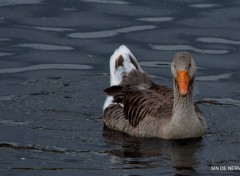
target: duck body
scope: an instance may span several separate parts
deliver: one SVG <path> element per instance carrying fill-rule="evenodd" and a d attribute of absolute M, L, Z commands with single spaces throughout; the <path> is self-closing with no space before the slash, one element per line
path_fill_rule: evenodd
<path fill-rule="evenodd" d="M 193 95 L 192 95 L 194 79 L 192 74 L 193 79 L 189 80 L 189 84 L 187 88 L 187 93 L 185 90 L 185 85 L 181 85 L 179 79 L 173 79 L 173 89 L 163 86 L 158 85 L 151 80 L 147 73 L 143 71 L 134 56 L 127 47 L 121 46 L 112 56 L 110 60 L 111 86 L 103 91 L 107 92 L 107 97 L 103 108 L 104 114 L 103 118 L 105 126 L 111 129 L 123 132 L 132 136 L 141 137 L 154 137 L 168 139 L 179 139 L 200 137 L 203 135 L 206 128 L 206 123 L 200 110 L 193 102 Z M 190 72 L 187 76 L 191 77 Z"/>

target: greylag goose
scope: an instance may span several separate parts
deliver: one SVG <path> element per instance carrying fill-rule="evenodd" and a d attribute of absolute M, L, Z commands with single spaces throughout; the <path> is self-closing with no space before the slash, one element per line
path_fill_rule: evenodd
<path fill-rule="evenodd" d="M 194 84 L 194 80 L 196 73 L 196 65 L 190 54 L 186 52 L 177 52 L 171 65 L 171 70 L 173 77 L 173 90 L 167 87 L 158 85 L 151 80 L 147 73 L 143 71 L 135 57 L 125 45 L 119 47 L 110 58 L 110 84 L 112 85 L 104 90 L 107 95 L 103 108 L 104 117 L 103 118 L 105 126 L 111 129 L 123 132 L 136 137 L 154 137 L 168 139 L 180 139 L 201 137 L 206 129 L 207 126 L 202 113 L 198 106 L 194 103 L 193 96 Z"/>

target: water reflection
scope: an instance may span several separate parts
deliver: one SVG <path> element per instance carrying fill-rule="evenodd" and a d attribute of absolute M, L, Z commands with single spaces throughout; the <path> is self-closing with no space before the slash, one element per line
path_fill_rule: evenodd
<path fill-rule="evenodd" d="M 119 34 L 120 33 L 125 33 L 141 31 L 146 30 L 153 29 L 157 27 L 153 25 L 144 25 L 142 26 L 133 26 L 121 28 L 117 29 L 101 31 L 87 32 L 81 32 L 68 34 L 69 37 L 76 38 L 94 38 L 98 38 L 111 37 Z"/>
<path fill-rule="evenodd" d="M 43 31 L 59 32 L 72 31 L 75 29 L 65 28 L 54 27 L 40 26 L 33 26 L 35 27 L 30 27 L 32 28 Z"/>
<path fill-rule="evenodd" d="M 204 76 L 200 76 L 196 77 L 196 80 L 203 81 L 218 81 L 222 79 L 227 79 L 231 77 L 233 73 L 227 73 L 223 74 L 215 75 Z"/>
<path fill-rule="evenodd" d="M 10 120 L 6 120 L 2 119 L 1 121 L 0 119 L 0 126 L 23 126 L 28 124 L 28 122 L 24 121 L 20 121 Z"/>
<path fill-rule="evenodd" d="M 0 96 L 0 102 L 3 101 L 9 101 L 14 99 L 15 97 L 15 95 L 8 95 L 4 96 Z"/>
<path fill-rule="evenodd" d="M 190 7 L 197 8 L 209 8 L 221 6 L 217 4 L 193 4 L 191 5 L 190 6 Z"/>
<path fill-rule="evenodd" d="M 58 147 L 54 147 L 44 146 L 28 144 L 26 145 L 21 145 L 17 143 L 13 142 L 9 142 L 1 141 L 0 144 L 0 148 L 7 148 L 21 150 L 32 150 L 42 152 L 48 152 L 59 153 L 63 153 L 67 152 L 67 149 Z"/>
<path fill-rule="evenodd" d="M 13 55 L 15 53 L 12 53 L 0 52 L 0 57 Z"/>
<path fill-rule="evenodd" d="M 51 69 L 51 70 L 58 69 L 75 70 L 90 69 L 92 69 L 92 67 L 87 65 L 68 64 L 41 64 L 37 65 L 33 65 L 24 67 L 12 68 L 4 68 L 0 69 L 0 73 L 16 73 L 30 71 L 42 70 L 46 70 Z"/>
<path fill-rule="evenodd" d="M 240 45 L 240 41 L 225 39 L 225 38 L 209 37 L 200 37 L 195 40 L 197 41 L 207 43 L 212 43 L 227 44 Z"/>
<path fill-rule="evenodd" d="M 114 166 L 112 169 L 126 171 L 124 170 L 143 169 L 156 168 L 161 166 L 163 173 L 170 169 L 170 170 L 174 169 L 176 174 L 185 174 L 189 172 L 194 172 L 194 168 L 196 167 L 199 162 L 195 156 L 197 152 L 201 149 L 202 141 L 201 139 L 182 140 L 174 141 L 158 139 L 139 138 L 135 138 L 124 134 L 119 132 L 114 131 L 104 127 L 103 132 L 103 136 L 106 143 L 110 146 L 110 150 L 106 152 L 111 155 L 111 161 Z M 166 170 L 163 169 L 166 168 Z"/>
<path fill-rule="evenodd" d="M 128 3 L 128 2 L 117 0 L 80 0 L 84 2 L 97 3 L 110 4 L 121 5 L 127 5 Z"/>
<path fill-rule="evenodd" d="M 1 43 L 3 41 L 11 41 L 11 39 L 7 38 L 0 38 Z"/>
<path fill-rule="evenodd" d="M 11 6 L 16 5 L 31 4 L 39 4 L 43 1 L 41 0 L 4 0 L 0 1 L 0 7 L 3 6 Z"/>
<path fill-rule="evenodd" d="M 19 44 L 16 46 L 30 48 L 40 50 L 48 50 L 52 51 L 61 50 L 73 50 L 73 48 L 68 46 L 60 46 L 48 44 L 38 43 L 21 43 L 23 44 Z"/>
<path fill-rule="evenodd" d="M 195 103 L 200 104 L 210 104 L 215 105 L 230 106 L 240 106 L 240 100 L 238 100 L 230 98 L 206 98 L 201 100 L 200 100 Z"/>
<path fill-rule="evenodd" d="M 147 17 L 145 18 L 139 18 L 138 20 L 142 21 L 153 22 L 162 22 L 171 21 L 175 18 L 171 17 Z"/>
<path fill-rule="evenodd" d="M 138 63 L 142 66 L 147 67 L 170 67 L 171 63 L 171 62 L 157 61 L 146 61 Z"/>
<path fill-rule="evenodd" d="M 173 51 L 188 50 L 193 51 L 198 53 L 209 54 L 226 54 L 230 51 L 226 50 L 216 50 L 204 49 L 200 49 L 192 46 L 186 45 L 151 45 L 152 49 L 166 51 L 170 51 L 175 50 Z"/>

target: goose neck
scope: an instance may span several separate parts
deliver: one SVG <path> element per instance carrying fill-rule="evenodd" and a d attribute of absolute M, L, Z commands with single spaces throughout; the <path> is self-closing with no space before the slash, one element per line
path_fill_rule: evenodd
<path fill-rule="evenodd" d="M 193 109 L 194 111 L 194 106 L 193 93 L 194 81 L 192 80 L 189 85 L 189 91 L 186 96 L 181 96 L 179 93 L 177 84 L 175 80 L 174 81 L 174 102 L 173 111 L 174 113 L 183 114 L 192 112 Z"/>

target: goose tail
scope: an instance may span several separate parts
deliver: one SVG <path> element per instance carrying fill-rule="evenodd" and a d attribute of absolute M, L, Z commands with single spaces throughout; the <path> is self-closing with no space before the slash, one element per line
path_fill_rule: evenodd
<path fill-rule="evenodd" d="M 118 85 L 122 83 L 123 83 L 123 75 L 127 75 L 130 72 L 135 69 L 136 70 L 142 71 L 142 70 L 136 58 L 135 57 L 128 48 L 124 45 L 122 45 L 117 49 L 111 57 L 110 60 L 110 82 L 111 86 Z"/>
<path fill-rule="evenodd" d="M 115 86 L 124 84 L 124 83 L 126 76 L 130 72 L 133 70 L 138 70 L 142 72 L 144 72 L 143 71 L 134 55 L 132 53 L 124 44 L 117 49 L 115 51 L 111 57 L 110 60 L 110 86 Z M 110 105 L 115 103 L 114 101 L 114 97 L 110 95 L 108 95 L 105 101 L 103 108 L 104 110 Z"/>

